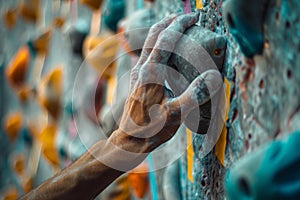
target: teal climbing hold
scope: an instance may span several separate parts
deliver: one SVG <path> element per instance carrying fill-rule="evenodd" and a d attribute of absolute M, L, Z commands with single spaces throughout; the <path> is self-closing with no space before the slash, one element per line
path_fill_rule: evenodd
<path fill-rule="evenodd" d="M 118 27 L 118 23 L 125 15 L 126 4 L 125 0 L 108 0 L 104 9 L 103 14 L 103 21 L 107 28 L 114 32 L 117 32 Z"/>
<path fill-rule="evenodd" d="M 300 175 L 299 171 L 300 167 L 300 153 L 299 149 L 300 145 L 300 131 L 292 134 L 286 139 L 281 141 L 272 141 L 269 145 L 254 152 L 241 159 L 230 171 L 227 175 L 226 182 L 226 189 L 230 200 L 246 200 L 250 199 L 261 200 L 268 200 L 279 199 L 283 200 L 294 199 L 299 199 L 300 195 Z"/>
<path fill-rule="evenodd" d="M 230 32 L 236 40 L 239 45 L 242 52 L 246 57 L 252 57 L 257 54 L 262 54 L 263 49 L 264 45 L 263 30 L 263 26 L 265 10 L 267 7 L 268 0 L 255 0 L 251 1 L 243 0 L 229 0 L 224 2 L 223 9 L 223 15 L 229 27 Z"/>

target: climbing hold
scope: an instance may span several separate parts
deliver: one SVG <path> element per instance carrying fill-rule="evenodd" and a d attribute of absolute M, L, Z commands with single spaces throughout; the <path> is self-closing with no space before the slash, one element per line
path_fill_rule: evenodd
<path fill-rule="evenodd" d="M 223 66 L 227 44 L 226 39 L 224 36 L 215 33 L 209 30 L 202 28 L 198 26 L 193 26 L 187 30 L 184 34 L 188 37 L 182 37 L 176 45 L 174 52 L 168 61 L 168 65 L 177 71 L 184 77 L 186 83 L 179 83 L 180 78 L 175 78 L 179 75 L 176 71 L 176 73 L 170 72 L 168 82 L 176 97 L 179 95 L 188 87 L 188 83 L 190 83 L 203 72 L 208 69 L 206 66 L 202 66 L 204 62 L 209 62 L 208 64 L 212 67 L 215 65 L 217 70 L 222 71 Z M 211 118 L 211 100 L 199 107 L 199 109 L 192 110 L 185 121 L 185 125 L 191 130 L 198 133 L 203 134 L 207 132 L 210 122 Z M 195 119 L 199 119 L 199 124 L 195 123 Z M 199 110 L 201 111 L 199 117 Z M 178 85 L 182 85 L 179 88 Z M 212 59 L 210 62 L 210 57 Z M 192 61 L 193 63 L 189 63 Z M 202 68 L 206 67 L 206 69 Z"/>
<path fill-rule="evenodd" d="M 255 0 L 250 2 L 245 0 L 229 0 L 224 2 L 223 9 L 223 15 L 229 27 L 230 32 L 236 40 L 239 45 L 241 50 L 245 56 L 250 58 L 257 54 L 262 54 L 264 45 L 263 30 L 263 26 L 265 10 L 267 6 L 268 0 Z"/>
<path fill-rule="evenodd" d="M 40 0 L 31 0 L 26 3 L 22 2 L 20 5 L 20 10 L 21 16 L 22 16 L 24 20 L 35 23 L 38 21 L 40 13 L 40 9 L 39 4 L 40 6 Z"/>
<path fill-rule="evenodd" d="M 53 26 L 59 29 L 62 29 L 64 27 L 66 19 L 63 17 L 57 17 L 55 18 L 54 19 L 52 24 L 55 25 Z"/>
<path fill-rule="evenodd" d="M 9 115 L 6 120 L 5 126 L 5 130 L 11 140 L 13 141 L 17 138 L 19 133 L 20 133 L 22 126 L 23 119 L 22 118 L 22 114 L 19 112 L 17 112 Z"/>
<path fill-rule="evenodd" d="M 21 175 L 22 174 L 25 172 L 25 166 L 26 168 L 25 161 L 25 156 L 23 155 L 16 155 L 13 160 L 13 167 L 17 174 Z"/>
<path fill-rule="evenodd" d="M 55 120 L 57 120 L 60 114 L 61 110 L 61 98 L 63 91 L 63 71 L 62 67 L 57 67 L 57 68 L 53 70 L 45 77 L 43 79 L 38 89 L 38 98 L 40 103 L 49 113 L 53 118 Z"/>
<path fill-rule="evenodd" d="M 203 4 L 202 0 L 196 0 L 196 8 L 199 10 L 203 9 Z"/>
<path fill-rule="evenodd" d="M 29 67 L 30 61 L 30 52 L 28 47 L 26 46 L 22 46 L 12 60 L 10 64 L 7 68 L 7 72 L 6 75 L 9 82 L 14 88 L 20 88 L 24 85 L 26 77 L 27 72 Z"/>
<path fill-rule="evenodd" d="M 27 85 L 24 86 L 18 90 L 18 96 L 21 102 L 25 102 L 30 99 L 30 97 L 34 96 L 34 89 L 31 87 Z"/>
<path fill-rule="evenodd" d="M 19 193 L 16 187 L 12 187 L 8 188 L 5 192 L 3 196 L 3 200 L 14 200 L 18 199 L 19 195 Z"/>
<path fill-rule="evenodd" d="M 44 146 L 42 149 L 42 152 L 47 161 L 51 164 L 56 167 L 59 167 L 60 165 L 60 160 L 59 155 L 56 148 L 48 146 Z"/>
<path fill-rule="evenodd" d="M 3 19 L 4 23 L 8 29 L 12 29 L 16 24 L 17 20 L 17 9 L 13 9 L 15 8 L 11 9 L 10 9 L 4 12 L 3 15 Z"/>
<path fill-rule="evenodd" d="M 103 21 L 107 28 L 114 32 L 117 32 L 118 27 L 118 23 L 123 17 L 124 19 L 125 13 L 126 1 L 124 0 L 108 0 L 104 8 L 103 13 Z"/>
<path fill-rule="evenodd" d="M 33 189 L 34 183 L 34 178 L 29 176 L 25 176 L 21 178 L 21 182 L 24 192 L 27 193 Z"/>
<path fill-rule="evenodd" d="M 48 30 L 45 32 L 37 38 L 28 42 L 28 45 L 32 48 L 33 52 L 35 52 L 39 54 L 43 54 L 43 55 L 47 54 L 50 44 L 52 36 L 52 31 L 50 30 Z"/>
<path fill-rule="evenodd" d="M 115 57 L 118 51 L 118 49 L 119 41 L 114 38 L 111 34 L 102 34 L 104 35 L 94 37 L 92 36 L 87 37 L 87 38 L 84 43 L 84 55 L 88 63 L 92 65 L 101 75 L 102 78 L 108 79 L 113 76 L 116 72 L 116 68 Z"/>
<path fill-rule="evenodd" d="M 143 163 L 129 173 L 128 175 L 128 179 L 133 190 L 135 195 L 139 198 L 143 198 L 145 196 L 149 189 L 149 178 L 148 167 L 146 163 Z"/>
<path fill-rule="evenodd" d="M 229 172 L 226 181 L 226 186 L 229 199 L 236 200 L 244 200 L 249 199 L 264 200 L 279 199 L 283 200 L 294 199 L 298 199 L 300 195 L 300 174 L 297 172 L 300 167 L 300 154 L 298 150 L 300 145 L 300 132 L 295 132 L 288 136 L 288 138 L 281 141 L 274 141 L 250 154 L 241 159 Z"/>
<path fill-rule="evenodd" d="M 187 47 L 185 43 L 188 40 L 194 41 L 196 43 L 193 45 L 198 45 L 202 47 L 201 49 L 205 50 L 214 62 L 219 71 L 221 71 L 223 67 L 224 62 L 227 43 L 225 36 L 215 33 L 211 31 L 198 26 L 192 26 L 191 28 L 187 29 L 184 34 L 188 37 L 183 37 L 176 45 L 174 52 L 182 52 L 182 55 L 177 55 L 173 53 L 169 61 L 168 65 L 173 67 L 177 69 L 190 83 L 197 77 L 198 77 L 203 70 L 201 69 L 196 69 L 197 66 L 193 66 L 188 62 L 184 59 L 193 59 L 191 58 L 182 58 L 183 55 L 189 54 L 193 50 L 193 46 L 189 47 L 191 49 L 183 49 Z M 190 41 L 187 42 L 190 43 Z M 198 48 L 195 49 L 198 50 Z"/>
<path fill-rule="evenodd" d="M 85 5 L 93 10 L 98 10 L 101 6 L 103 2 L 103 0 L 80 0 L 80 4 L 81 2 L 84 6 Z"/>
<path fill-rule="evenodd" d="M 54 125 L 48 125 L 42 132 L 39 137 L 40 140 L 42 144 L 42 152 L 44 156 L 51 164 L 55 166 L 59 166 L 60 164 L 59 154 L 58 153 L 55 144 L 55 140 L 57 133 L 57 127 Z"/>

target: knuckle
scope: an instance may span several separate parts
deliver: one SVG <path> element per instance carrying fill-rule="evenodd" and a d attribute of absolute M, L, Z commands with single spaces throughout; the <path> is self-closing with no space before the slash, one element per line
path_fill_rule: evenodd
<path fill-rule="evenodd" d="M 149 33 L 151 34 L 155 34 L 159 32 L 165 28 L 163 24 L 161 23 L 157 23 L 153 25 L 150 29 Z"/>
<path fill-rule="evenodd" d="M 165 42 L 169 41 L 169 31 L 167 30 L 163 30 L 158 37 L 158 42 Z"/>
<path fill-rule="evenodd" d="M 181 23 L 185 21 L 186 17 L 185 15 L 183 15 L 176 17 L 177 18 L 173 21 L 176 23 Z"/>

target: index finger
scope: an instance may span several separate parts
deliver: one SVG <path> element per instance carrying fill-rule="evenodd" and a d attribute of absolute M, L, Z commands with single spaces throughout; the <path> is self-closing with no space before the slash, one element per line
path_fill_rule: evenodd
<path fill-rule="evenodd" d="M 151 52 L 151 51 L 155 45 L 156 42 L 160 33 L 172 23 L 172 21 L 180 14 L 171 14 L 157 23 L 155 24 L 151 27 L 146 40 L 144 44 L 142 52 L 140 58 L 138 62 L 139 64 L 143 64 L 147 59 Z"/>
<path fill-rule="evenodd" d="M 182 15 L 178 17 L 164 30 L 159 35 L 155 45 L 145 63 L 141 66 L 139 78 L 140 79 L 147 82 L 152 82 L 156 81 L 158 83 L 164 83 L 166 74 L 165 72 L 167 63 L 175 47 L 177 42 L 182 36 L 186 29 L 193 25 L 197 22 L 199 17 L 199 13 L 191 13 L 193 14 Z"/>
<path fill-rule="evenodd" d="M 182 15 L 177 17 L 166 29 L 161 32 L 153 49 L 148 58 L 151 62 L 166 64 L 170 56 L 174 49 L 177 42 L 182 36 L 186 29 L 190 27 L 196 23 L 198 21 L 199 17 L 199 13 L 190 13 L 192 14 Z"/>
<path fill-rule="evenodd" d="M 131 72 L 130 91 L 132 91 L 132 90 L 136 84 L 137 81 L 139 76 L 139 72 L 141 67 L 145 62 L 148 58 L 153 48 L 154 47 L 160 33 L 172 23 L 172 21 L 180 14 L 172 14 L 168 16 L 155 24 L 151 27 L 146 40 L 143 46 L 142 52 L 140 57 L 136 65 L 132 68 Z"/>

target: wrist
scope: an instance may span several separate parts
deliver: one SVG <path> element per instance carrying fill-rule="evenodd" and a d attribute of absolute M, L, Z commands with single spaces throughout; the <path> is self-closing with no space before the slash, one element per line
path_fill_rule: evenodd
<path fill-rule="evenodd" d="M 136 136 L 132 136 L 136 134 L 127 133 L 119 129 L 116 129 L 108 139 L 107 142 L 108 144 L 112 144 L 117 147 L 125 151 L 138 154 L 148 154 L 154 150 L 155 149 L 157 145 L 153 142 L 151 138 L 135 137 Z"/>
<path fill-rule="evenodd" d="M 109 166 L 121 171 L 127 171 L 132 169 L 139 165 L 147 156 L 153 149 L 150 143 L 147 138 L 138 138 L 131 135 L 125 133 L 119 129 L 116 129 L 106 141 L 105 146 L 105 152 L 109 152 L 109 156 L 105 156 L 103 162 Z"/>

